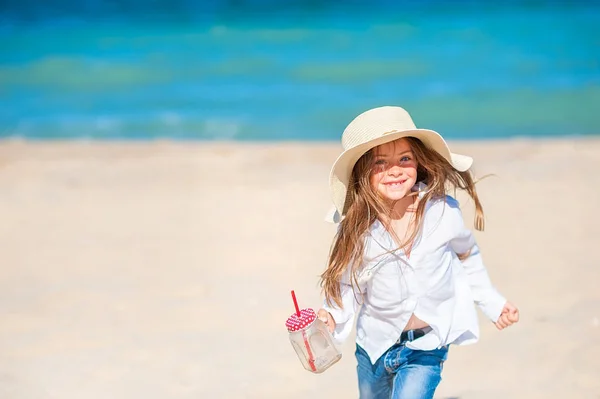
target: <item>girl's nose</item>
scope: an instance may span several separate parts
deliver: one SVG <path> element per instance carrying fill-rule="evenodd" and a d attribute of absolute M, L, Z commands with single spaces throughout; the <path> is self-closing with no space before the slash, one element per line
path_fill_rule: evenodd
<path fill-rule="evenodd" d="M 393 165 L 393 166 L 389 168 L 388 173 L 389 175 L 394 176 L 398 176 L 402 174 L 402 168 L 396 165 Z"/>

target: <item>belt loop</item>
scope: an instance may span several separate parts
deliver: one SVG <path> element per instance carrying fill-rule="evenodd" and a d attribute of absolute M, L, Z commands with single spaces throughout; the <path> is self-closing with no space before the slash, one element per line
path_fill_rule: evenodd
<path fill-rule="evenodd" d="M 409 330 L 408 333 L 408 340 L 409 342 L 414 340 L 414 330 Z"/>

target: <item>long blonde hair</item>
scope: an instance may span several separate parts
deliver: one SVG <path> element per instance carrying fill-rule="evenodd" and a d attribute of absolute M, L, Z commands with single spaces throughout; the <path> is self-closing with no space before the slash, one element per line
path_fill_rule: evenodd
<path fill-rule="evenodd" d="M 342 277 L 350 268 L 350 282 L 356 288 L 357 275 L 363 259 L 364 239 L 371 225 L 381 215 L 389 215 L 390 209 L 381 199 L 371 185 L 370 179 L 375 149 L 371 149 L 358 160 L 353 169 L 348 187 L 345 208 L 346 212 L 331 246 L 327 270 L 321 275 L 321 285 L 327 302 L 331 307 L 334 303 L 342 308 L 340 285 Z M 473 199 L 475 206 L 475 229 L 482 231 L 484 227 L 484 216 L 482 206 L 478 197 L 471 171 L 460 172 L 453 168 L 449 162 L 437 152 L 428 148 L 418 138 L 406 137 L 417 163 L 417 182 L 424 182 L 428 188 L 416 207 L 414 226 L 409 236 L 399 247 L 405 250 L 411 247 L 422 226 L 426 204 L 431 198 L 445 198 L 448 186 L 463 190 Z"/>

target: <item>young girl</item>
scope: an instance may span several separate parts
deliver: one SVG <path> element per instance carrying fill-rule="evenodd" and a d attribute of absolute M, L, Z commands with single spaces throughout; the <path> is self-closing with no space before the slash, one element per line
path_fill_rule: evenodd
<path fill-rule="evenodd" d="M 416 128 L 409 114 L 401 107 L 381 107 L 364 112 L 349 124 L 341 137 L 344 150 L 331 168 L 330 183 L 335 209 L 329 219 L 340 224 L 333 243 L 327 268 L 321 277 L 326 301 L 318 313 L 340 343 L 350 334 L 357 311 L 356 354 L 360 398 L 431 399 L 441 379 L 442 364 L 446 359 L 449 345 L 475 342 L 480 334 L 474 301 L 500 330 L 518 321 L 519 310 L 497 292 L 491 283 L 472 233 L 464 225 L 459 203 L 445 193 L 450 188 L 465 190 L 475 203 L 475 228 L 483 231 L 483 212 L 470 171 L 471 157 L 451 153 L 444 139 L 434 131 Z"/>

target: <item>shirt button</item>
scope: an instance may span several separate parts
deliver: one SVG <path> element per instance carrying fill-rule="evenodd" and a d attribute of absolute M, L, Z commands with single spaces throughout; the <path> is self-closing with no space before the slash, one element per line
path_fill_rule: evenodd
<path fill-rule="evenodd" d="M 365 335 L 364 330 L 362 329 L 358 329 L 357 331 L 357 335 L 359 339 L 363 339 Z"/>

